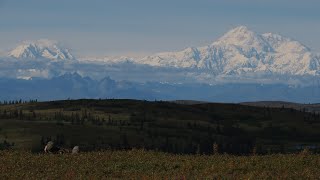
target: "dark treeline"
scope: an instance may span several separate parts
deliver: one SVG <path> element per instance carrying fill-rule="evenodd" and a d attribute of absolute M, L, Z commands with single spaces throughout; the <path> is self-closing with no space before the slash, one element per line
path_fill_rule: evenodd
<path fill-rule="evenodd" d="M 297 110 L 284 108 L 253 107 L 231 104 L 215 104 L 181 105 L 162 101 L 155 102 L 124 100 L 74 100 L 39 103 L 33 102 L 14 107 L 10 106 L 1 106 L 0 111 L 0 120 L 15 120 L 28 124 L 29 120 L 34 128 L 32 132 L 39 137 L 36 149 L 41 150 L 45 143 L 51 140 L 55 141 L 59 146 L 71 147 L 78 144 L 86 151 L 108 149 L 125 149 L 140 148 L 174 153 L 197 154 L 228 153 L 233 154 L 249 154 L 283 153 L 294 152 L 304 147 L 310 147 L 313 151 L 318 152 L 319 132 L 312 128 L 320 124 L 320 114 L 315 112 L 309 113 L 305 109 Z"/>
<path fill-rule="evenodd" d="M 8 100 L 0 101 L 0 105 L 11 105 L 22 104 L 31 103 L 35 103 L 39 101 L 37 99 L 33 100 L 25 100 L 19 99 L 21 100 Z"/>

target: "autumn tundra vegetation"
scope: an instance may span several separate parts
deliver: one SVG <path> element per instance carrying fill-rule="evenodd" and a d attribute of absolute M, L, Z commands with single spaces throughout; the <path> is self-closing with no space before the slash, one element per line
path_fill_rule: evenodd
<path fill-rule="evenodd" d="M 40 154 L 23 151 L 4 151 L 0 152 L 0 179 L 129 179 L 229 179 L 318 179 L 320 176 L 319 166 L 320 162 L 320 156 L 315 154 L 306 153 L 290 154 L 280 154 L 239 156 L 227 154 L 207 155 L 187 155 L 141 150 L 108 150 L 104 151 L 86 152 L 78 154 Z"/>

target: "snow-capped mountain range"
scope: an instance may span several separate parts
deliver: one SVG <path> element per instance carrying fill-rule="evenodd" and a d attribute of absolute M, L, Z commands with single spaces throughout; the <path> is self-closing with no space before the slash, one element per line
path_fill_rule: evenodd
<path fill-rule="evenodd" d="M 186 99 L 206 101 L 231 102 L 274 100 L 291 101 L 305 103 L 320 102 L 320 56 L 298 41 L 275 34 L 270 33 L 260 34 L 253 32 L 243 25 L 233 29 L 212 43 L 206 46 L 187 48 L 181 51 L 159 53 L 141 58 L 123 57 L 81 58 L 75 58 L 69 50 L 56 41 L 46 40 L 31 41 L 22 43 L 10 52 L 0 53 L 0 100 L 25 99 L 32 99 L 47 100 L 73 98 L 128 98 L 153 100 L 158 99 L 167 100 Z"/>
<path fill-rule="evenodd" d="M 16 58 L 19 59 L 38 59 L 42 58 L 54 60 L 73 60 L 74 58 L 72 54 L 70 53 L 68 49 L 64 48 L 61 47 L 58 42 L 50 40 L 44 39 L 39 39 L 41 40 L 33 41 L 28 41 L 24 42 L 8 53 L 10 57 Z"/>
<path fill-rule="evenodd" d="M 245 73 L 254 73 L 258 72 L 284 74 L 295 75 L 315 75 L 320 73 L 320 62 L 319 57 L 312 53 L 309 48 L 297 41 L 275 34 L 270 33 L 262 34 L 258 34 L 250 30 L 244 26 L 240 26 L 228 32 L 216 41 L 207 46 L 196 48 L 188 48 L 182 51 L 178 52 L 159 53 L 136 61 L 136 62 L 153 66 L 159 66 L 164 67 L 171 66 L 179 68 L 190 68 L 207 69 L 217 75 L 226 74 L 235 74 L 239 75 Z"/>
<path fill-rule="evenodd" d="M 304 76 L 316 76 L 320 75 L 320 56 L 313 52 L 307 47 L 298 41 L 276 34 L 269 33 L 259 34 L 251 30 L 244 26 L 240 26 L 231 30 L 209 45 L 201 47 L 192 47 L 176 52 L 167 52 L 159 53 L 141 58 L 132 58 L 128 57 L 110 58 L 111 57 L 77 59 L 65 48 L 55 41 L 43 40 L 24 42 L 8 53 L 6 60 L 0 61 L 0 68 L 4 70 L 0 76 L 6 75 L 5 70 L 8 70 L 8 65 L 12 68 L 16 68 L 17 76 L 27 78 L 32 76 L 45 74 L 48 78 L 68 72 L 77 72 L 82 75 L 93 77 L 97 77 L 101 74 L 100 78 L 106 75 L 112 76 L 118 76 L 125 80 L 130 80 L 134 75 L 142 79 L 145 77 L 151 77 L 157 74 L 154 79 L 162 77 L 161 81 L 165 81 L 171 77 L 175 77 L 178 72 L 181 80 L 190 78 L 198 80 L 205 79 L 204 82 L 210 83 L 215 79 L 226 76 L 239 78 L 249 76 L 255 78 L 268 79 L 281 76 L 291 77 Z M 148 70 L 149 74 L 145 74 Z M 22 65 L 24 62 L 26 66 Z"/>

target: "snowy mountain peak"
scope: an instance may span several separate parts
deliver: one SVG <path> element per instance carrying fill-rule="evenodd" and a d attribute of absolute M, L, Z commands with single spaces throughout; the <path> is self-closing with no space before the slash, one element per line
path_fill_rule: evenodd
<path fill-rule="evenodd" d="M 257 38 L 257 34 L 254 32 L 250 30 L 245 26 L 241 26 L 234 28 L 229 31 L 222 36 L 218 41 L 229 41 L 229 43 L 234 43 L 239 41 L 243 41 L 248 39 Z"/>
<path fill-rule="evenodd" d="M 240 26 L 231 30 L 225 34 L 217 41 L 213 43 L 213 45 L 226 46 L 234 46 L 242 49 L 245 51 L 250 51 L 254 49 L 259 52 L 263 51 L 268 52 L 272 51 L 272 47 L 264 40 L 262 36 L 249 29 L 248 27 L 244 26 Z"/>
<path fill-rule="evenodd" d="M 245 26 L 240 26 L 231 30 L 210 45 L 197 48 L 189 48 L 176 52 L 171 52 L 159 53 L 152 56 L 148 56 L 135 62 L 153 66 L 183 68 L 194 68 L 201 70 L 209 71 L 216 75 L 227 75 L 270 74 L 293 75 L 315 75 L 320 74 L 320 61 L 319 57 L 315 55 L 305 46 L 297 41 L 272 33 L 259 34 L 251 30 Z"/>
<path fill-rule="evenodd" d="M 250 30 L 247 26 L 240 26 L 236 27 L 232 29 L 228 32 L 225 34 L 241 34 L 241 33 L 243 34 L 254 33 L 254 32 Z"/>
<path fill-rule="evenodd" d="M 68 49 L 62 47 L 58 42 L 46 39 L 39 39 L 41 40 L 33 41 L 26 41 L 19 45 L 9 53 L 9 56 L 12 57 L 19 59 L 41 59 L 41 58 L 53 60 L 71 60 L 75 59 Z"/>

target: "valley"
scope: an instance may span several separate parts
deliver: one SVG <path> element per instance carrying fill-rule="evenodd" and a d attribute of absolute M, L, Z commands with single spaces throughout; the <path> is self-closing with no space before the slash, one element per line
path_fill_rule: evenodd
<path fill-rule="evenodd" d="M 42 153 L 44 145 L 47 141 L 52 140 L 65 147 L 72 147 L 78 144 L 83 151 L 91 151 L 111 149 L 116 150 L 122 150 L 136 148 L 182 154 L 213 154 L 213 144 L 218 144 L 220 153 L 244 155 L 252 153 L 253 148 L 258 154 L 279 153 L 289 153 L 298 152 L 307 147 L 311 148 L 314 152 L 318 152 L 320 117 L 319 112 L 309 112 L 305 110 L 297 110 L 286 106 L 278 107 L 258 107 L 236 104 L 208 103 L 192 104 L 180 104 L 163 101 L 148 101 L 107 99 L 103 100 L 83 99 L 79 100 L 73 100 L 19 103 L 13 104 L 4 104 L 0 106 L 0 141 L 13 143 L 12 149 L 26 149 Z"/>

